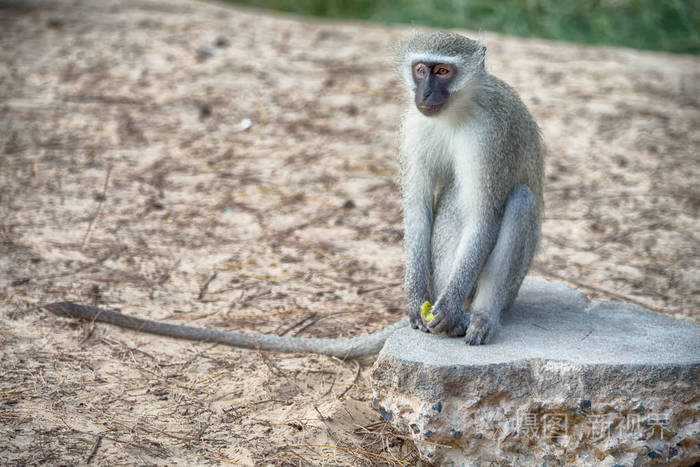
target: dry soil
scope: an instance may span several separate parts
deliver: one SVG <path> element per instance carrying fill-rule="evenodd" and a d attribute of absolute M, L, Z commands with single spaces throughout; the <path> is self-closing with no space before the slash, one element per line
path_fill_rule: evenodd
<path fill-rule="evenodd" d="M 300 336 L 349 336 L 376 330 L 406 313 L 402 285 L 402 230 L 397 173 L 398 121 L 404 99 L 391 61 L 393 43 L 410 34 L 410 27 L 320 21 L 187 0 L 77 1 L 16 1 L 0 1 L 0 461 L 9 464 L 313 464 L 417 464 L 417 454 L 409 441 L 392 431 L 371 408 L 367 372 L 373 360 L 345 361 L 319 356 L 274 354 L 186 342 L 60 318 L 36 308 L 41 303 L 69 299 L 168 322 Z M 468 33 L 487 42 L 489 70 L 516 88 L 540 124 L 548 146 L 544 238 L 532 273 L 568 282 L 594 297 L 624 300 L 683 319 L 699 320 L 700 238 L 700 59 L 693 57 L 523 39 L 485 33 Z"/>

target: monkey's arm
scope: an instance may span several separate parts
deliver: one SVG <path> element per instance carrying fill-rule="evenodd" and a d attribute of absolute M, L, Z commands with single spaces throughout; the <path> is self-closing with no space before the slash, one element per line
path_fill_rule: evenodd
<path fill-rule="evenodd" d="M 403 319 L 372 334 L 343 339 L 321 338 L 298 338 L 237 331 L 218 330 L 162 323 L 128 316 L 115 312 L 69 302 L 59 302 L 42 306 L 57 315 L 107 323 L 121 327 L 154 334 L 197 341 L 211 342 L 241 348 L 271 350 L 282 352 L 313 353 L 328 355 L 340 358 L 355 358 L 379 353 L 386 339 L 394 332 L 407 324 L 407 320 Z"/>
<path fill-rule="evenodd" d="M 432 192 L 429 197 L 424 187 L 411 187 L 410 183 L 405 186 L 404 203 L 404 238 L 406 259 L 405 264 L 405 287 L 408 301 L 410 325 L 414 328 L 420 328 L 425 331 L 425 325 L 420 317 L 420 306 L 426 301 L 430 301 L 430 241 L 433 221 L 432 198 Z"/>

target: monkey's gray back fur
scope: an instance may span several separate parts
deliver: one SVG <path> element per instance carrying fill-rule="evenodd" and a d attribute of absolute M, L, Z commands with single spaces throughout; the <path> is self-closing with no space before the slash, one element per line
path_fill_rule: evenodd
<path fill-rule="evenodd" d="M 92 321 L 102 322 L 137 331 L 190 340 L 216 343 L 241 348 L 300 353 L 313 353 L 345 358 L 355 358 L 377 354 L 388 337 L 399 328 L 406 326 L 409 319 L 405 318 L 372 334 L 343 339 L 325 338 L 298 338 L 237 331 L 218 330 L 170 324 L 132 317 L 115 312 L 69 302 L 59 302 L 42 306 L 54 314 Z"/>
<path fill-rule="evenodd" d="M 542 185 L 544 170 L 543 160 L 544 146 L 539 128 L 529 112 L 513 88 L 498 78 L 486 72 L 485 78 L 480 86 L 474 90 L 474 100 L 481 117 L 489 120 L 491 129 L 486 133 L 484 143 L 490 150 L 485 154 L 489 164 L 493 164 L 492 174 L 501 180 L 489 180 L 490 183 L 503 184 L 502 199 L 494 200 L 499 206 L 503 203 L 514 185 L 520 183 L 528 186 L 536 196 L 540 218 L 544 212 L 543 189 Z M 507 182 L 512 184 L 509 188 Z"/>

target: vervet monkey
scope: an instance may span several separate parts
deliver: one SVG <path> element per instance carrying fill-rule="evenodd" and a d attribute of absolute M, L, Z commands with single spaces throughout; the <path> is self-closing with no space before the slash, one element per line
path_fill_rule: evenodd
<path fill-rule="evenodd" d="M 299 338 L 182 326 L 135 318 L 115 312 L 69 302 L 53 303 L 43 307 L 57 314 L 103 322 L 139 331 L 192 340 L 214 342 L 237 347 L 288 352 L 306 352 L 353 358 L 377 353 L 391 334 L 409 321 L 412 327 L 455 336 L 465 335 L 469 344 L 484 344 L 493 334 L 501 311 L 512 303 L 529 266 L 537 244 L 542 211 L 542 144 L 537 126 L 517 95 L 510 87 L 487 72 L 484 66 L 485 47 L 479 43 L 449 31 L 415 36 L 403 44 L 399 56 L 399 64 L 406 86 L 416 103 L 407 109 L 403 123 L 401 153 L 406 256 L 406 286 L 410 316 L 373 334 L 345 339 Z M 437 299 L 434 319 L 426 326 L 420 319 L 420 305 L 433 297 Z M 467 306 L 471 319 L 463 312 Z"/>
<path fill-rule="evenodd" d="M 412 102 L 405 111 L 401 135 L 401 159 L 406 267 L 405 282 L 411 326 L 425 331 L 465 337 L 468 344 L 479 345 L 489 342 L 497 328 L 501 312 L 513 303 L 534 255 L 538 242 L 543 209 L 543 145 L 538 126 L 514 90 L 485 69 L 485 47 L 479 42 L 452 32 L 417 34 L 401 45 L 397 64 Z M 434 300 L 434 319 L 426 324 L 420 318 L 421 303 Z"/>

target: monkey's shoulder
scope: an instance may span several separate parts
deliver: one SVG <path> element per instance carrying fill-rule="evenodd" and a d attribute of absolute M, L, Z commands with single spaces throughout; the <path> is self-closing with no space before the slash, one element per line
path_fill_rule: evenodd
<path fill-rule="evenodd" d="M 525 123 L 535 122 L 529 111 L 517 92 L 508 84 L 496 76 L 488 74 L 475 97 L 476 104 L 492 118 L 498 123 L 505 124 L 512 124 L 513 121 L 519 121 Z"/>
<path fill-rule="evenodd" d="M 489 142 L 489 146 L 502 150 L 502 144 L 516 150 L 523 150 L 540 152 L 542 144 L 540 130 L 532 115 L 515 90 L 510 85 L 490 74 L 475 97 L 475 101 L 483 119 L 489 123 L 485 127 L 489 130 L 486 138 Z"/>

